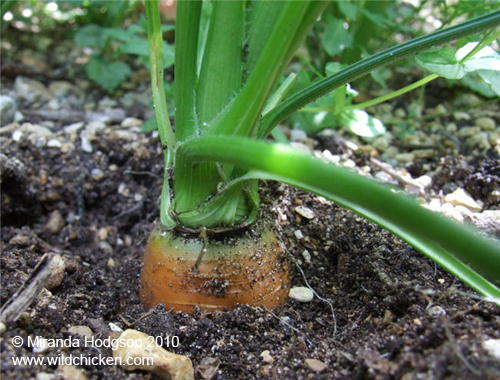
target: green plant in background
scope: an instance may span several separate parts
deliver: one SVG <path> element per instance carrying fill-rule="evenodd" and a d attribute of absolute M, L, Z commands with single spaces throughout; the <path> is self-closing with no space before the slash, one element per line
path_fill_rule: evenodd
<path fill-rule="evenodd" d="M 134 1 L 93 1 L 85 19 L 86 25 L 78 30 L 74 38 L 76 44 L 81 47 L 92 48 L 94 53 L 85 68 L 88 77 L 107 91 L 111 93 L 115 91 L 118 86 L 132 74 L 132 70 L 128 64 L 120 60 L 120 55 L 127 54 L 138 56 L 144 64 L 148 66 L 148 44 L 146 34 L 146 21 L 143 15 L 125 30 L 119 27 L 129 12 Z M 164 58 L 163 56 L 164 69 L 173 65 L 173 47 L 164 42 L 163 46 Z M 172 25 L 162 26 L 163 33 L 174 29 Z M 95 9 L 100 9 L 105 6 L 105 10 L 100 12 Z M 100 24 L 94 23 L 100 21 Z"/>
<path fill-rule="evenodd" d="M 443 13 L 444 23 L 449 23 L 459 17 L 484 14 L 493 9 L 491 2 L 457 2 L 455 7 L 444 8 L 440 5 L 446 2 L 433 2 L 421 1 L 417 8 L 409 4 L 397 4 L 393 1 L 352 1 L 333 2 L 327 8 L 320 22 L 315 25 L 314 32 L 307 41 L 307 51 L 298 54 L 303 63 L 300 69 L 297 89 L 334 74 L 360 58 L 368 57 L 372 51 L 388 46 L 397 34 L 419 36 L 423 34 L 422 28 L 415 27 L 422 24 L 418 16 L 424 7 L 431 9 L 437 14 Z M 488 98 L 498 97 L 498 91 L 494 88 L 500 83 L 498 67 L 498 54 L 490 49 L 487 59 L 481 56 L 481 66 L 477 62 L 478 56 L 466 63 L 471 57 L 456 58 L 452 48 L 440 48 L 420 54 L 415 60 L 411 58 L 404 60 L 405 65 L 413 66 L 417 64 L 435 73 L 395 91 L 389 91 L 385 79 L 391 75 L 386 66 L 370 72 L 372 79 L 387 93 L 375 99 L 359 104 L 352 104 L 353 99 L 359 93 L 347 85 L 340 87 L 331 94 L 318 99 L 291 116 L 291 127 L 313 134 L 325 128 L 343 127 L 355 134 L 364 138 L 372 138 L 384 133 L 386 129 L 382 122 L 362 110 L 421 87 L 440 76 L 455 81 L 448 81 L 451 85 L 459 79 L 461 84 Z M 464 37 L 458 41 L 459 49 L 468 43 L 477 42 L 481 37 L 475 33 Z M 449 71 L 454 63 L 463 58 L 467 69 Z M 499 37 L 493 31 L 483 47 Z M 317 49 L 317 45 L 322 45 L 324 49 Z M 486 54 L 484 49 L 482 55 Z"/>
<path fill-rule="evenodd" d="M 170 126 L 163 84 L 163 41 L 157 1 L 146 1 L 152 87 L 156 115 L 166 168 L 161 198 L 160 217 L 162 226 L 195 232 L 208 228 L 215 230 L 249 225 L 256 219 L 259 203 L 257 179 L 268 179 L 282 181 L 323 196 L 350 209 L 396 234 L 485 296 L 500 298 L 500 245 L 424 208 L 412 199 L 376 182 L 345 169 L 293 150 L 290 146 L 263 141 L 280 122 L 304 106 L 364 75 L 378 68 L 435 46 L 500 25 L 500 11 L 413 40 L 381 52 L 345 67 L 333 66 L 331 74 L 295 92 L 289 92 L 295 78 L 290 77 L 277 89 L 280 78 L 298 47 L 326 6 L 327 2 L 303 1 L 260 2 L 214 1 L 208 31 L 205 35 L 200 25 L 205 4 L 199 1 L 179 1 L 177 11 L 175 55 L 175 134 Z M 345 104 L 344 97 L 350 93 L 345 89 L 332 95 L 340 102 L 333 104 L 340 115 Z M 480 44 L 484 45 L 492 34 L 488 34 Z"/>

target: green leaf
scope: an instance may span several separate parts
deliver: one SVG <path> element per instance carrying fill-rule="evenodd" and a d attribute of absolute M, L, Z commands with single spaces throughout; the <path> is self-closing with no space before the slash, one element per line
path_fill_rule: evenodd
<path fill-rule="evenodd" d="M 444 49 L 433 49 L 419 54 L 414 58 L 418 64 L 424 68 L 436 74 L 449 79 L 461 79 L 466 73 L 463 63 L 462 65 L 456 57 L 453 48 L 446 48 Z"/>
<path fill-rule="evenodd" d="M 358 12 L 359 8 L 358 6 L 348 2 L 342 1 L 343 2 L 338 2 L 338 6 L 340 11 L 346 18 L 351 20 L 355 20 Z"/>
<path fill-rule="evenodd" d="M 339 117 L 340 122 L 353 133 L 360 136 L 367 137 L 375 137 L 380 135 L 386 132 L 386 128 L 380 120 L 376 118 L 371 116 L 365 112 L 361 110 L 350 110 L 343 112 Z"/>
<path fill-rule="evenodd" d="M 136 38 L 135 34 L 131 33 L 129 30 L 125 30 L 118 28 L 103 28 L 102 31 L 104 36 L 114 38 L 120 41 L 126 42 L 131 40 L 132 39 Z"/>
<path fill-rule="evenodd" d="M 89 24 L 79 29 L 76 33 L 74 39 L 76 44 L 81 47 L 102 48 L 105 43 L 105 36 L 101 27 L 93 24 Z"/>
<path fill-rule="evenodd" d="M 153 116 L 144 122 L 143 125 L 140 130 L 141 133 L 148 133 L 157 130 L 156 118 Z"/>
<path fill-rule="evenodd" d="M 131 70 L 129 66 L 123 62 L 113 61 L 107 61 L 94 56 L 91 61 L 87 65 L 85 69 L 89 78 L 98 84 L 104 89 L 110 93 L 114 92 L 121 82 L 131 75 Z"/>
<path fill-rule="evenodd" d="M 467 87 L 473 91 L 487 98 L 493 98 L 497 96 L 493 91 L 491 86 L 482 79 L 478 73 L 481 71 L 469 73 L 460 80 L 460 83 Z"/>
<path fill-rule="evenodd" d="M 327 53 L 331 56 L 335 56 L 343 52 L 347 48 L 352 47 L 352 38 L 348 31 L 344 26 L 345 21 L 340 19 L 336 18 L 329 14 L 327 14 L 325 20 L 325 31 L 323 37 L 323 46 Z"/>
<path fill-rule="evenodd" d="M 488 70 L 478 70 L 477 72 L 484 81 L 489 84 L 492 91 L 498 96 L 500 96 L 500 71 Z"/>
<path fill-rule="evenodd" d="M 347 67 L 348 65 L 340 63 L 341 62 L 328 62 L 325 67 L 325 73 L 328 77 L 329 76 L 333 75 L 339 72 L 343 69 Z"/>
<path fill-rule="evenodd" d="M 500 54 L 499 54 L 489 46 L 486 46 L 465 62 L 465 70 L 468 72 L 479 70 L 493 70 L 500 71 Z M 478 42 L 471 42 L 460 48 L 456 53 L 456 59 L 460 61 L 464 58 L 477 46 Z"/>

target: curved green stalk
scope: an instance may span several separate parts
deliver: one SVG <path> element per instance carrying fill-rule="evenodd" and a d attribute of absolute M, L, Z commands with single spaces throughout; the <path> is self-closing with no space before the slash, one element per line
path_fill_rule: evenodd
<path fill-rule="evenodd" d="M 386 186 L 341 167 L 316 159 L 305 153 L 298 152 L 289 146 L 230 136 L 215 136 L 193 139 L 182 144 L 177 150 L 176 163 L 183 170 L 188 170 L 191 166 L 204 161 L 222 162 L 253 170 L 243 178 L 263 178 L 282 181 L 325 197 L 352 210 L 385 228 L 406 241 L 474 289 L 487 296 L 500 298 L 500 289 L 493 283 L 500 284 L 500 245 L 480 236 L 472 230 L 424 208 L 411 198 L 395 192 Z"/>
<path fill-rule="evenodd" d="M 196 112 L 196 102 L 195 91 L 197 83 L 197 70 L 199 27 L 202 3 L 198 0 L 191 1 L 180 1 L 177 3 L 176 26 L 175 37 L 176 41 L 181 43 L 175 43 L 175 97 L 176 107 L 175 116 L 176 136 L 179 141 L 183 141 L 191 137 L 199 135 L 199 125 Z"/>
<path fill-rule="evenodd" d="M 361 77 L 378 68 L 382 67 L 436 45 L 442 44 L 462 37 L 477 32 L 500 25 L 500 11 L 465 22 L 459 25 L 435 32 L 415 39 L 376 54 L 351 65 L 338 73 L 319 81 L 296 93 L 289 98 L 284 100 L 281 104 L 267 114 L 263 118 L 259 127 L 258 138 L 266 137 L 274 127 L 282 120 L 304 106 L 338 87 Z"/>
<path fill-rule="evenodd" d="M 147 20 L 148 45 L 149 49 L 150 70 L 153 98 L 155 113 L 160 139 L 163 149 L 165 168 L 165 172 L 161 194 L 160 219 L 163 225 L 168 226 L 174 225 L 175 222 L 170 215 L 170 210 L 171 206 L 170 199 L 169 176 L 167 170 L 172 165 L 173 152 L 175 141 L 175 137 L 170 122 L 168 113 L 164 87 L 163 74 L 163 45 L 159 12 L 157 1 L 146 0 L 145 4 Z"/>
<path fill-rule="evenodd" d="M 228 135 L 233 134 L 243 136 L 256 135 L 256 123 L 271 91 L 291 58 L 293 53 L 325 6 L 327 2 L 315 1 L 290 1 L 285 3 L 264 48 L 247 81 L 240 92 L 228 106 L 224 112 L 220 114 L 208 128 L 205 134 L 216 135 L 224 134 Z"/>
<path fill-rule="evenodd" d="M 175 137 L 169 119 L 164 87 L 163 70 L 163 45 L 158 4 L 157 0 L 145 0 L 146 17 L 148 21 L 147 26 L 150 67 L 150 71 L 155 112 L 156 119 L 161 143 L 164 148 L 164 155 L 166 167 L 170 166 L 172 157 L 173 148 L 175 144 Z"/>

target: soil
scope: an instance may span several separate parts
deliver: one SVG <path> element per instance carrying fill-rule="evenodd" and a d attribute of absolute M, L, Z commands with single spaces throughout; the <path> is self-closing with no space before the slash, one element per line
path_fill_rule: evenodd
<path fill-rule="evenodd" d="M 278 214 L 284 243 L 292 261 L 292 286 L 310 286 L 317 294 L 313 301 L 304 303 L 293 300 L 274 310 L 240 306 L 234 311 L 210 313 L 172 313 L 160 305 L 148 311 L 139 302 L 139 279 L 142 256 L 148 235 L 159 215 L 158 207 L 163 167 L 159 144 L 151 135 L 140 135 L 140 145 L 148 148 L 148 154 L 139 154 L 137 149 L 124 149 L 124 143 L 111 133 L 101 133 L 93 144 L 93 153 L 85 153 L 77 143 L 74 151 L 63 153 L 59 149 L 34 146 L 26 137 L 15 143 L 7 135 L 0 138 L 2 158 L 1 300 L 2 306 L 23 283 L 46 252 L 58 253 L 63 257 L 66 269 L 60 285 L 39 295 L 17 322 L 8 324 L 0 339 L 2 379 L 46 379 L 56 373 L 64 378 L 111 379 L 154 379 L 154 375 L 141 371 L 129 372 L 112 365 L 81 366 L 75 376 L 55 366 L 13 366 L 12 357 L 71 355 L 111 355 L 110 350 L 87 348 L 52 348 L 40 354 L 25 346 L 15 348 L 11 343 L 13 337 L 41 336 L 47 339 L 68 338 L 70 327 L 86 325 L 99 337 L 108 337 L 111 323 L 124 329 L 133 328 L 154 337 L 178 336 L 179 347 L 165 347 L 192 360 L 198 378 L 207 378 L 206 358 L 217 359 L 216 379 L 498 379 L 500 374 L 500 362 L 488 354 L 481 344 L 487 339 L 500 339 L 500 308 L 483 299 L 403 241 L 361 217 L 324 199 L 279 183 L 265 182 L 261 184 L 262 212 Z M 486 155 L 465 158 L 455 153 L 442 160 L 436 157 L 425 162 L 444 173 L 435 184 L 438 192 L 450 183 L 462 185 L 491 209 L 498 208 L 482 185 L 499 187 L 499 156 L 492 151 Z M 302 217 L 294 210 L 299 204 L 310 208 L 316 215 L 310 220 Z M 366 162 L 366 156 L 349 151 L 359 167 Z M 97 180 L 90 175 L 94 167 L 104 171 L 104 178 Z M 315 365 L 305 359 L 316 359 L 326 365 Z M 53 127 L 56 131 L 65 125 L 56 122 Z M 457 179 L 456 173 L 461 167 L 463 176 Z M 304 250 L 312 257 L 308 264 Z"/>

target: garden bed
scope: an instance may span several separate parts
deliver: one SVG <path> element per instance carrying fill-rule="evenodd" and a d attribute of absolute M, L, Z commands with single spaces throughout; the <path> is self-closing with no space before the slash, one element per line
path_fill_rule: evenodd
<path fill-rule="evenodd" d="M 163 168 L 160 143 L 155 135 L 138 132 L 147 115 L 147 106 L 123 100 L 138 98 L 149 89 L 137 78 L 139 89 L 126 90 L 110 99 L 84 81 L 64 81 L 65 86 L 53 84 L 65 78 L 50 78 L 31 67 L 22 72 L 46 87 L 33 102 L 17 89 L 22 78 L 15 72 L 3 78 L 3 92 L 16 96 L 25 120 L 2 127 L 0 140 L 2 174 L 1 303 L 5 304 L 25 281 L 45 253 L 59 254 L 65 263 L 60 283 L 39 295 L 15 323 L 3 324 L 0 345 L 3 378 L 54 379 L 57 373 L 67 379 L 149 378 L 146 372 L 126 372 L 119 366 L 14 366 L 12 357 L 69 355 L 108 356 L 111 350 L 87 348 L 51 348 L 37 355 L 28 346 L 12 347 L 12 337 L 40 336 L 46 339 L 66 338 L 87 326 L 95 336 L 106 338 L 110 332 L 110 323 L 123 329 L 134 328 L 154 337 L 179 336 L 179 346 L 169 350 L 190 357 L 199 379 L 209 377 L 205 358 L 215 358 L 209 365 L 218 366 L 217 379 L 281 378 L 302 379 L 404 378 L 495 379 L 500 374 L 500 361 L 487 352 L 483 342 L 500 338 L 500 308 L 478 296 L 399 238 L 332 202 L 279 183 L 261 182 L 262 213 L 270 213 L 282 228 L 282 239 L 292 259 L 292 286 L 308 286 L 317 294 L 311 302 L 302 303 L 292 299 L 274 311 L 242 306 L 234 311 L 204 314 L 171 313 L 161 306 L 145 311 L 138 299 L 141 258 L 149 232 L 158 217 Z M 404 166 L 414 179 L 434 173 L 433 183 L 421 195 L 429 204 L 462 187 L 471 193 L 481 209 L 461 216 L 494 230 L 495 226 L 477 215 L 497 210 L 500 179 L 498 145 L 470 145 L 461 129 L 475 126 L 474 121 L 484 116 L 499 125 L 498 104 L 489 104 L 462 115 L 452 114 L 456 104 L 476 96 L 457 91 L 445 103 L 429 106 L 423 113 L 433 113 L 438 105 L 448 112 L 434 121 L 448 131 L 443 138 L 460 143 L 442 147 L 434 154 L 408 162 L 389 160 L 391 170 L 400 173 Z M 383 171 L 370 156 L 377 148 L 331 131 L 313 139 L 299 140 L 298 145 L 309 146 L 341 164 L 389 182 L 398 182 L 386 167 Z M 303 217 L 296 207 L 303 206 L 313 213 L 312 218 Z M 415 146 L 399 146 L 399 154 L 415 152 Z M 433 134 L 431 123 L 422 123 L 422 134 Z M 389 110 L 396 119 L 401 108 L 396 104 Z M 378 146 L 382 159 L 391 142 L 385 148 Z M 438 82 L 437 92 L 445 88 L 445 82 Z M 452 122 L 457 128 L 445 128 Z"/>

